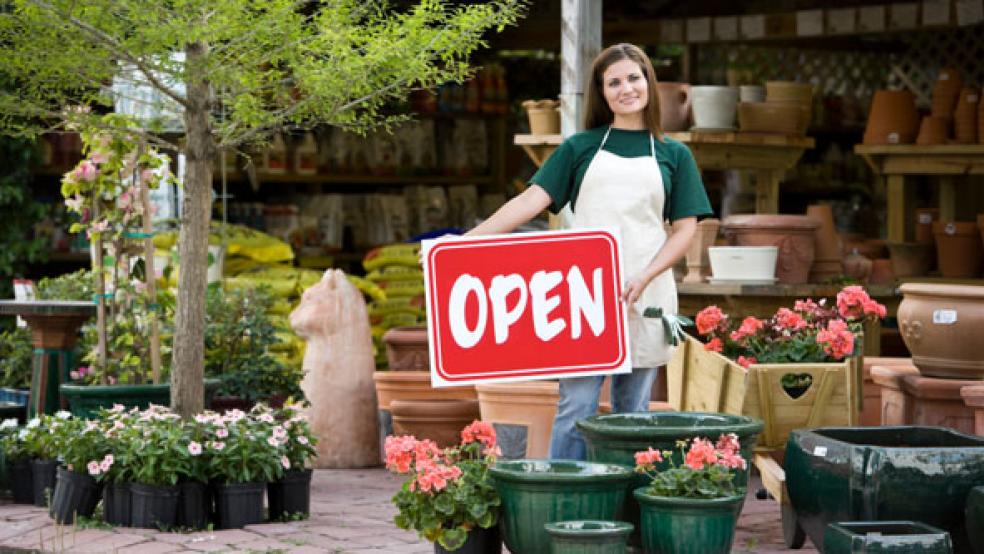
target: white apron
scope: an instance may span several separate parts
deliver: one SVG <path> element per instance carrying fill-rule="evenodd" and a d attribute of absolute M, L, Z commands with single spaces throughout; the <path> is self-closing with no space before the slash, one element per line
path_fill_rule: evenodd
<path fill-rule="evenodd" d="M 663 223 L 665 191 L 655 152 L 654 139 L 650 134 L 651 157 L 624 158 L 603 150 L 611 130 L 610 126 L 582 179 L 571 226 L 577 228 L 615 227 L 619 229 L 621 234 L 624 276 L 625 281 L 641 273 L 663 246 L 667 237 Z M 665 365 L 672 356 L 673 348 L 667 341 L 660 318 L 643 318 L 643 311 L 649 307 L 660 307 L 665 314 L 677 315 L 678 303 L 674 277 L 672 267 L 650 282 L 634 305 L 628 307 L 628 318 L 632 366 L 640 369 Z"/>

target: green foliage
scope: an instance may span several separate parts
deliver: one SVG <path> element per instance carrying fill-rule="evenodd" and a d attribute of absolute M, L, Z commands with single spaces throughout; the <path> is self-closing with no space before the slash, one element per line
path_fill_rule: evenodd
<path fill-rule="evenodd" d="M 16 419 L 10 418 L 0 422 L 0 449 L 3 453 L 5 461 L 24 459 L 28 457 L 25 449 L 24 438 L 26 438 L 27 431 L 18 426 Z"/>
<path fill-rule="evenodd" d="M 306 417 L 300 411 L 301 405 L 288 401 L 277 415 L 278 420 L 282 421 L 281 425 L 286 429 L 287 433 L 286 441 L 284 445 L 290 468 L 299 470 L 304 468 L 309 460 L 313 459 L 317 454 L 316 447 L 318 440 L 311 429 Z"/>
<path fill-rule="evenodd" d="M 236 396 L 252 401 L 266 399 L 275 394 L 300 398 L 304 395 L 300 389 L 300 381 L 303 376 L 300 370 L 284 364 L 271 354 L 270 348 L 279 342 L 274 325 L 268 313 L 274 301 L 268 288 L 248 289 L 238 289 L 227 292 L 218 287 L 208 289 L 206 304 L 205 351 L 205 376 L 219 378 L 221 383 L 217 394 Z"/>
<path fill-rule="evenodd" d="M 748 463 L 740 456 L 738 438 L 733 435 L 721 435 L 716 445 L 703 438 L 695 438 L 687 450 L 688 441 L 684 440 L 677 441 L 679 456 L 668 450 L 660 452 L 652 449 L 636 453 L 636 472 L 648 475 L 652 480 L 646 492 L 651 495 L 664 497 L 708 499 L 729 497 L 745 493 L 743 489 L 736 487 L 733 482 L 736 469 L 746 469 Z"/>
<path fill-rule="evenodd" d="M 277 480 L 290 465 L 283 450 L 282 442 L 286 435 L 286 430 L 278 424 L 269 409 L 261 403 L 249 415 L 237 410 L 231 410 L 224 415 L 212 420 L 213 426 L 210 432 L 215 438 L 205 444 L 209 458 L 209 473 L 211 478 L 223 483 L 267 482 Z"/>
<path fill-rule="evenodd" d="M 133 482 L 161 486 L 176 485 L 181 477 L 188 474 L 191 456 L 187 455 L 187 444 L 184 440 L 184 430 L 180 424 L 180 416 L 158 406 L 152 406 L 138 418 L 139 424 L 132 427 L 132 432 L 122 433 L 120 439 L 117 443 L 125 455 L 126 470 Z"/>
<path fill-rule="evenodd" d="M 65 274 L 55 277 L 46 277 L 39 280 L 36 285 L 35 290 L 36 298 L 40 300 L 59 300 L 92 301 L 94 292 L 93 285 L 93 275 L 90 269 L 81 269 L 74 272 Z"/>
<path fill-rule="evenodd" d="M 30 169 L 36 161 L 35 145 L 30 141 L 16 138 L 0 137 L 0 298 L 13 297 L 11 279 L 24 274 L 29 264 L 41 261 L 47 258 L 48 246 L 45 238 L 32 236 L 34 225 L 45 216 L 45 206 L 33 200 Z M 0 78 L 0 89 L 11 86 Z"/>
<path fill-rule="evenodd" d="M 30 331 L 26 328 L 16 327 L 10 330 L 0 331 L 0 387 L 21 388 L 30 388 L 32 369 L 33 346 Z"/>
<path fill-rule="evenodd" d="M 55 459 L 58 454 L 60 435 L 58 431 L 72 415 L 65 411 L 60 411 L 53 415 L 43 414 L 30 420 L 17 435 L 23 457 L 50 460 Z"/>
<path fill-rule="evenodd" d="M 53 432 L 59 458 L 68 468 L 79 473 L 86 473 L 98 479 L 113 463 L 112 458 L 105 458 L 111 451 L 111 443 L 107 436 L 103 427 L 99 421 L 89 421 L 71 417 L 64 419 L 61 423 Z"/>

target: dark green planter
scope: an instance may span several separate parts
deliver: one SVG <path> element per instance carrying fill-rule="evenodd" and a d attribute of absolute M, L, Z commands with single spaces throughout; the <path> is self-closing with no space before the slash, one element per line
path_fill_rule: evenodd
<path fill-rule="evenodd" d="M 633 473 L 630 469 L 616 465 L 564 460 L 516 460 L 498 462 L 489 470 L 501 501 L 500 526 L 505 544 L 513 554 L 542 554 L 550 551 L 550 538 L 544 524 L 568 520 L 616 520 Z"/>
<path fill-rule="evenodd" d="M 968 494 L 965 507 L 965 525 L 970 543 L 973 547 L 976 554 L 984 554 L 984 486 L 972 488 Z"/>
<path fill-rule="evenodd" d="M 101 497 L 102 486 L 98 483 L 88 474 L 71 471 L 64 467 L 57 467 L 56 482 L 49 512 L 50 517 L 59 524 L 72 524 L 78 516 L 91 517 Z"/>
<path fill-rule="evenodd" d="M 306 516 L 310 513 L 310 490 L 312 475 L 312 469 L 303 470 L 288 470 L 280 480 L 267 483 L 268 511 L 268 516 L 271 521 L 278 521 L 291 518 L 294 514 L 302 514 Z"/>
<path fill-rule="evenodd" d="M 139 483 L 130 483 L 130 505 L 131 509 L 130 526 L 140 528 L 148 528 L 169 529 L 175 525 L 179 493 L 178 486 L 158 486 Z"/>
<path fill-rule="evenodd" d="M 62 398 L 68 402 L 70 412 L 76 417 L 89 419 L 96 418 L 100 408 L 111 408 L 117 403 L 129 408 L 136 407 L 144 410 L 152 404 L 167 406 L 171 403 L 169 382 L 161 384 L 125 385 L 84 385 L 64 384 L 59 387 Z M 210 405 L 211 400 L 221 382 L 216 379 L 206 379 L 204 385 L 204 398 L 206 407 Z"/>
<path fill-rule="evenodd" d="M 487 529 L 479 527 L 474 527 L 468 532 L 466 541 L 461 547 L 453 551 L 450 551 L 444 548 L 437 542 L 434 543 L 434 554 L 501 554 L 502 550 L 502 541 L 498 525 L 494 525 Z"/>
<path fill-rule="evenodd" d="M 30 460 L 26 459 L 7 460 L 7 474 L 14 503 L 21 504 L 33 504 L 34 497 L 33 480 L 33 473 Z"/>
<path fill-rule="evenodd" d="M 216 519 L 216 526 L 220 529 L 232 529 L 263 522 L 263 499 L 265 488 L 265 483 L 258 482 L 254 483 L 237 483 L 229 484 L 223 483 L 215 485 L 214 492 Z"/>
<path fill-rule="evenodd" d="M 176 518 L 177 526 L 189 529 L 203 529 L 207 527 L 211 506 L 211 494 L 206 484 L 202 482 L 190 481 L 179 483 L 179 494 Z"/>
<path fill-rule="evenodd" d="M 105 522 L 111 525 L 118 526 L 130 526 L 131 518 L 131 498 L 130 483 L 109 483 L 104 487 L 103 500 L 103 517 Z"/>
<path fill-rule="evenodd" d="M 564 521 L 545 524 L 545 529 L 550 536 L 551 544 L 550 554 L 624 554 L 627 539 L 633 528 L 633 524 L 617 521 L 580 520 L 582 521 Z"/>
<path fill-rule="evenodd" d="M 744 499 L 743 495 L 712 499 L 679 498 L 652 496 L 646 492 L 647 487 L 640 487 L 633 492 L 640 506 L 642 544 L 647 554 L 727 554 L 731 551 L 735 528 Z"/>
<path fill-rule="evenodd" d="M 953 552 L 949 533 L 940 529 L 917 522 L 907 521 L 856 521 L 848 522 L 832 523 L 828 525 L 824 534 L 824 554 L 949 554 Z"/>
<path fill-rule="evenodd" d="M 56 468 L 59 466 L 57 460 L 34 459 L 30 461 L 32 474 L 33 494 L 33 504 L 38 507 L 47 507 L 54 490 L 56 482 Z"/>
<path fill-rule="evenodd" d="M 791 510 L 784 511 L 784 527 L 791 528 L 797 523 L 820 551 L 824 550 L 824 534 L 828 524 L 843 521 L 918 521 L 949 532 L 956 552 L 969 552 L 970 544 L 965 527 L 965 505 L 971 488 L 984 483 L 984 438 L 965 434 L 946 428 L 909 426 L 904 427 L 832 428 L 792 431 L 787 444 L 784 465 Z"/>
<path fill-rule="evenodd" d="M 714 413 L 690 412 L 646 412 L 594 416 L 578 422 L 577 426 L 586 442 L 588 461 L 616 464 L 631 468 L 635 467 L 635 453 L 651 447 L 657 450 L 671 450 L 674 454 L 674 461 L 678 464 L 683 463 L 676 442 L 701 437 L 715 441 L 723 433 L 733 433 L 738 436 L 742 455 L 748 462 L 750 468 L 754 448 L 757 438 L 763 427 L 763 421 L 744 416 Z M 639 506 L 632 495 L 627 494 L 623 508 L 624 520 L 633 524 L 635 528 L 629 539 L 629 545 L 641 545 Z M 635 474 L 629 491 L 649 484 L 649 478 L 643 474 Z M 746 487 L 748 478 L 748 468 L 744 471 L 737 471 L 734 482 L 737 486 Z M 669 465 L 668 461 L 658 466 L 661 471 Z"/>

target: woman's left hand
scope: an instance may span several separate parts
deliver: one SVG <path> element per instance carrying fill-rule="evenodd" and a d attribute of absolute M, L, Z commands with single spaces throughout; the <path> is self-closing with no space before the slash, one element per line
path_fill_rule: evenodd
<path fill-rule="evenodd" d="M 640 276 L 636 276 L 626 282 L 623 288 L 622 299 L 628 306 L 632 306 L 637 301 L 648 284 L 649 281 Z"/>

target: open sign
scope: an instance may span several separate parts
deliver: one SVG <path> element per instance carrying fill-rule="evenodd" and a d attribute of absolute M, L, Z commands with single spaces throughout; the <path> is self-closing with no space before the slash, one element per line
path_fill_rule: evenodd
<path fill-rule="evenodd" d="M 621 301 L 622 268 L 618 233 L 610 230 L 579 230 L 476 237 L 458 237 L 424 241 L 423 252 L 432 385 L 439 387 L 498 381 L 510 381 L 631 372 L 625 305 Z"/>

